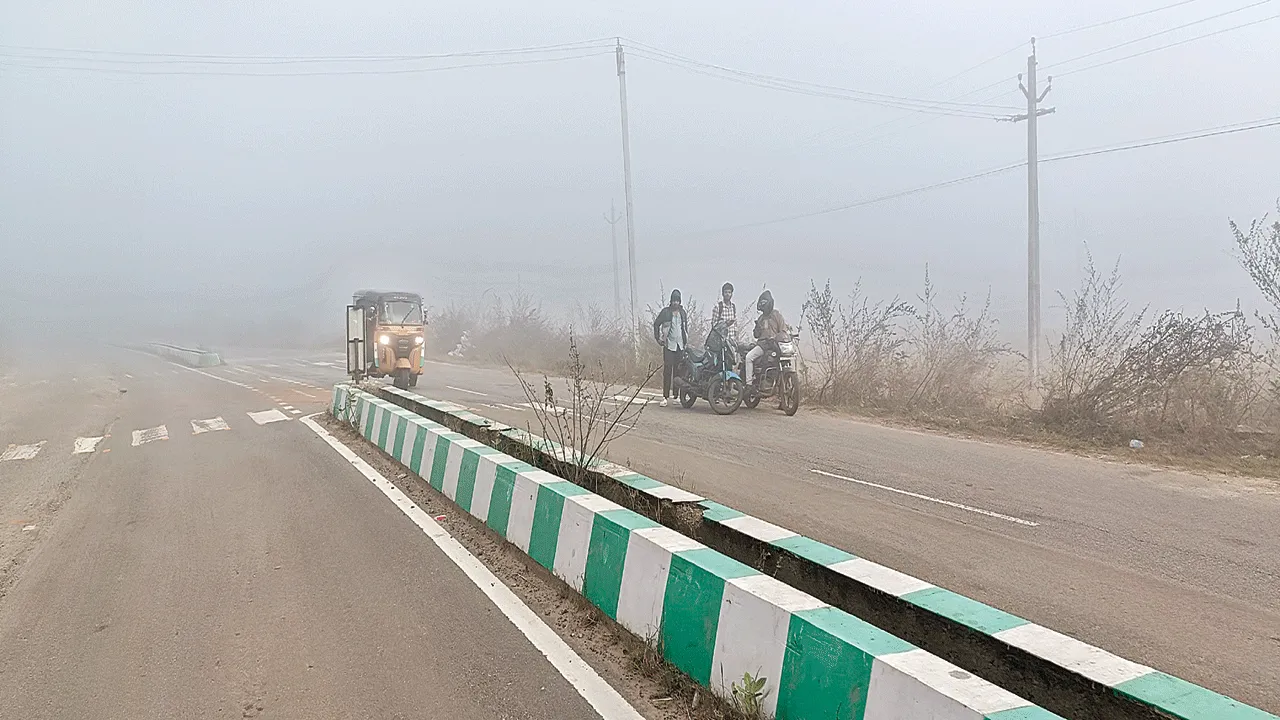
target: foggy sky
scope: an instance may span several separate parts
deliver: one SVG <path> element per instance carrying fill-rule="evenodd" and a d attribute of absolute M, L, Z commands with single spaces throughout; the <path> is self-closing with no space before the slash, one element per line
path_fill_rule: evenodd
<path fill-rule="evenodd" d="M 4 261 L 0 297 L 46 311 L 49 302 L 88 318 L 139 302 L 166 312 L 236 298 L 323 318 L 358 287 L 387 286 L 421 291 L 434 306 L 520 286 L 556 309 L 577 302 L 613 303 L 606 211 L 623 203 L 617 78 L 611 53 L 563 62 L 420 73 L 310 77 L 151 76 L 13 67 L 18 50 L 1 49 L 0 120 L 0 238 Z M 926 264 L 945 295 L 988 293 L 1009 339 L 1023 338 L 1026 247 L 1025 170 L 816 218 L 725 232 L 713 230 L 811 211 L 958 177 L 1025 158 L 1025 126 L 979 119 L 919 115 L 868 133 L 904 111 L 729 83 L 634 56 L 627 59 L 641 303 L 653 303 L 662 285 L 710 300 L 723 280 L 735 281 L 745 298 L 767 282 L 792 317 L 811 278 L 844 292 L 859 278 L 874 295 L 917 294 Z M 711 2 L 371 3 L 289 2 L 238 4 L 206 2 L 3 3 L 0 45 L 140 52 L 231 55 L 419 54 L 526 46 L 622 36 L 711 63 L 860 90 L 942 100 L 1024 70 L 1025 47 L 939 87 L 939 81 L 1029 39 L 1170 3 L 904 2 L 882 7 L 836 3 Z M 1054 324 L 1055 291 L 1075 284 L 1085 242 L 1104 267 L 1119 259 L 1133 303 L 1199 310 L 1254 305 L 1256 296 L 1232 258 L 1227 218 L 1245 221 L 1274 209 L 1280 192 L 1280 128 L 1042 166 L 1042 248 L 1046 325 Z M 1056 80 L 1046 102 L 1058 111 L 1041 120 L 1041 154 L 1107 145 L 1280 115 L 1275 87 L 1280 19 Z M 1206 0 L 1038 43 L 1041 66 L 1249 4 Z M 1274 14 L 1271 3 L 1066 66 L 1078 67 Z M 1022 104 L 1013 79 L 1000 103 Z M 438 67 L 440 60 L 393 67 Z"/>

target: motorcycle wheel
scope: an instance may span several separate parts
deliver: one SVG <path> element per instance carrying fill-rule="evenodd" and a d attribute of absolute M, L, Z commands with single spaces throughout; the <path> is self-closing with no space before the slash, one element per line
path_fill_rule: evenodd
<path fill-rule="evenodd" d="M 736 378 L 716 378 L 711 381 L 708 391 L 708 400 L 714 412 L 719 415 L 729 415 L 736 411 L 742 403 L 744 398 L 744 386 L 741 380 Z"/>
<path fill-rule="evenodd" d="M 749 409 L 755 409 L 761 401 L 761 397 L 759 393 L 755 388 L 747 387 L 744 391 L 743 404 Z"/>
<path fill-rule="evenodd" d="M 692 390 L 684 390 L 680 395 L 680 404 L 685 409 L 690 409 L 697 401 L 698 397 Z"/>
<path fill-rule="evenodd" d="M 794 416 L 798 410 L 800 402 L 800 393 L 798 377 L 795 373 L 788 373 L 782 377 L 780 381 L 781 385 L 780 392 L 780 409 L 788 416 Z"/>

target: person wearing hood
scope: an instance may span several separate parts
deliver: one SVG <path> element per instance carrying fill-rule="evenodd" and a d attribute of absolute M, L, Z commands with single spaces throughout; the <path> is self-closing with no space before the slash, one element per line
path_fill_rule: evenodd
<path fill-rule="evenodd" d="M 755 382 L 754 371 L 754 365 L 765 353 L 760 341 L 765 340 L 784 341 L 789 339 L 789 327 L 782 315 L 775 307 L 774 300 L 771 292 L 766 289 L 761 293 L 756 306 L 760 314 L 755 324 L 753 334 L 757 341 L 756 345 L 746 354 L 744 364 L 745 376 L 744 380 L 748 386 Z"/>
<path fill-rule="evenodd" d="M 654 321 L 653 328 L 655 341 L 663 348 L 663 398 L 659 405 L 664 407 L 668 405 L 672 390 L 674 371 L 682 355 L 688 346 L 688 334 L 687 315 L 682 305 L 680 290 L 672 290 L 669 305 L 659 312 Z"/>

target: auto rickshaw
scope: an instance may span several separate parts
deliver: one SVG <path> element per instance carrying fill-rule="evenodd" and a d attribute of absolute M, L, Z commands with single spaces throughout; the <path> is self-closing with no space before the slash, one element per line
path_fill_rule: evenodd
<path fill-rule="evenodd" d="M 368 290 L 357 292 L 353 297 L 353 303 L 349 310 L 363 316 L 363 348 L 361 368 L 349 367 L 353 373 L 370 377 L 392 377 L 396 388 L 407 389 L 415 386 L 424 368 L 425 319 L 420 294 L 405 292 L 384 292 Z"/>

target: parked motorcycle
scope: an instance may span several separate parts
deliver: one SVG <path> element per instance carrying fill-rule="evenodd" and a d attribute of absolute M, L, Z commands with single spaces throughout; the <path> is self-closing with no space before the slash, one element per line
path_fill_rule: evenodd
<path fill-rule="evenodd" d="M 685 351 L 684 357 L 674 373 L 673 382 L 683 408 L 691 408 L 700 397 L 706 399 L 716 414 L 729 415 L 736 411 L 744 401 L 744 384 L 737 368 L 738 360 L 733 343 L 728 341 L 726 323 L 716 323 L 709 333 L 703 350 L 690 348 Z"/>
<path fill-rule="evenodd" d="M 765 354 L 754 364 L 754 381 L 746 386 L 743 402 L 748 408 L 755 409 L 763 399 L 777 397 L 779 401 L 779 408 L 788 416 L 795 416 L 800 404 L 800 384 L 797 365 L 798 334 L 792 333 L 789 340 L 784 341 L 768 338 L 758 341 Z M 747 344 L 738 347 L 741 358 L 738 368 L 739 375 L 745 378 L 745 355 L 755 346 Z"/>

